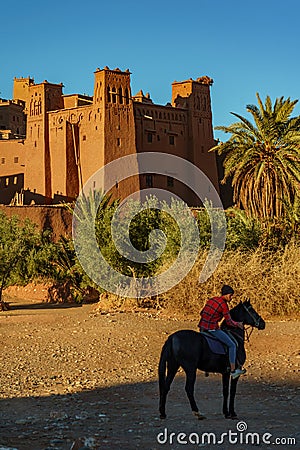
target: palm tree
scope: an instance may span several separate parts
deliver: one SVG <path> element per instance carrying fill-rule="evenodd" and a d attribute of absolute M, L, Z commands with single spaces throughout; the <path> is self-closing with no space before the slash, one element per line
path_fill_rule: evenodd
<path fill-rule="evenodd" d="M 232 112 L 240 121 L 228 126 L 219 126 L 215 128 L 231 135 L 229 140 L 210 149 L 224 155 L 224 176 L 222 183 L 226 182 L 232 176 L 233 199 L 237 206 L 242 207 L 247 214 L 263 219 L 267 219 L 284 216 L 288 206 L 293 204 L 296 197 L 300 195 L 300 116 L 290 117 L 298 100 L 291 101 L 290 98 L 277 98 L 273 106 L 270 97 L 266 97 L 265 104 L 262 103 L 260 96 L 256 94 L 259 107 L 252 105 L 247 105 L 246 110 L 253 115 L 254 124 L 238 114 Z"/>

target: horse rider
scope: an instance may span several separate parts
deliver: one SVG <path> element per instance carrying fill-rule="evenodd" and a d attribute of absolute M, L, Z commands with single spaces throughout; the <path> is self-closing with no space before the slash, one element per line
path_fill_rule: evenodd
<path fill-rule="evenodd" d="M 201 318 L 198 326 L 200 330 L 207 332 L 227 346 L 229 350 L 229 357 L 231 372 L 231 377 L 234 379 L 245 373 L 246 369 L 235 368 L 236 354 L 236 344 L 224 331 L 220 329 L 219 324 L 220 320 L 224 317 L 226 324 L 232 327 L 237 327 L 243 329 L 243 322 L 235 322 L 230 315 L 228 304 L 231 300 L 234 293 L 233 288 L 227 285 L 224 285 L 221 290 L 221 296 L 208 299 L 204 307 L 200 313 Z"/>

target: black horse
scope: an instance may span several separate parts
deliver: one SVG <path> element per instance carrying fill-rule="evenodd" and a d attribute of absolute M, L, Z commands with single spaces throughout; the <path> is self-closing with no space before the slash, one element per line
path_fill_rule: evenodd
<path fill-rule="evenodd" d="M 234 408 L 234 403 L 238 378 L 232 379 L 230 384 L 230 367 L 228 354 L 216 354 L 211 351 L 205 338 L 202 333 L 191 330 L 180 330 L 169 336 L 162 349 L 159 365 L 159 385 L 160 397 L 159 410 L 161 419 L 166 417 L 165 407 L 167 395 L 170 389 L 171 384 L 179 368 L 182 367 L 186 375 L 186 379 L 185 390 L 191 406 L 192 411 L 197 418 L 202 419 L 206 418 L 199 411 L 194 398 L 194 387 L 197 369 L 203 370 L 207 374 L 210 372 L 222 374 L 223 388 L 223 413 L 226 418 L 236 419 L 237 417 Z M 247 325 L 263 330 L 265 327 L 265 322 L 254 309 L 249 300 L 242 302 L 229 311 L 232 319 Z M 246 359 L 244 344 L 245 330 L 238 328 L 229 328 L 223 320 L 221 327 L 224 330 L 229 330 L 232 335 L 235 339 L 238 345 L 237 350 L 237 358 L 238 364 L 242 366 Z M 229 384 L 230 386 L 230 392 L 229 409 L 228 404 Z"/>

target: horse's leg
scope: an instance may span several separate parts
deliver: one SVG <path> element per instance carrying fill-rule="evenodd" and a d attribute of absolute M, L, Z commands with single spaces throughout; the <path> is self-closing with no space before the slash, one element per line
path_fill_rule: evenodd
<path fill-rule="evenodd" d="M 194 396 L 194 387 L 195 385 L 197 368 L 195 367 L 183 367 L 185 371 L 186 375 L 186 379 L 185 390 L 191 406 L 192 411 L 196 417 L 200 420 L 205 419 L 205 416 L 200 413 L 197 406 Z"/>
<path fill-rule="evenodd" d="M 160 414 L 160 418 L 162 419 L 166 418 L 165 406 L 166 404 L 167 395 L 170 389 L 171 384 L 178 370 L 179 366 L 175 361 L 173 361 L 168 364 L 167 370 L 167 374 L 164 387 L 165 388 L 161 389 L 160 396 L 159 410 Z"/>
<path fill-rule="evenodd" d="M 237 415 L 234 408 L 235 399 L 237 384 L 239 377 L 235 379 L 231 379 L 230 391 L 229 410 L 229 418 L 233 419 L 237 419 Z"/>
<path fill-rule="evenodd" d="M 229 418 L 228 403 L 229 388 L 230 380 L 230 373 L 228 372 L 222 374 L 223 395 L 223 413 L 225 417 L 225 418 Z"/>

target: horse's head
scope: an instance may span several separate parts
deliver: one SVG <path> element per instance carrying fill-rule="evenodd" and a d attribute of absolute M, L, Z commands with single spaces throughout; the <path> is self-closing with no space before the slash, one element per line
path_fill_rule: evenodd
<path fill-rule="evenodd" d="M 238 304 L 234 309 L 235 311 L 234 320 L 238 321 L 243 322 L 244 325 L 249 325 L 258 329 L 261 330 L 265 329 L 265 322 L 262 318 L 255 310 L 251 304 L 250 300 L 249 299 L 247 300 Z"/>

